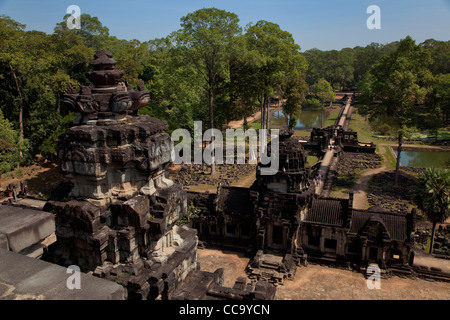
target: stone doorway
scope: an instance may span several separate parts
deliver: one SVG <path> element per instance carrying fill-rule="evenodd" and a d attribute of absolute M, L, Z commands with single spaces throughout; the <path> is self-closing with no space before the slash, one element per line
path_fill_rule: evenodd
<path fill-rule="evenodd" d="M 273 225 L 272 234 L 272 243 L 278 245 L 283 245 L 283 227 L 278 225 Z"/>
<path fill-rule="evenodd" d="M 376 262 L 378 259 L 378 251 L 379 251 L 378 247 L 370 247 L 369 250 L 369 262 Z"/>

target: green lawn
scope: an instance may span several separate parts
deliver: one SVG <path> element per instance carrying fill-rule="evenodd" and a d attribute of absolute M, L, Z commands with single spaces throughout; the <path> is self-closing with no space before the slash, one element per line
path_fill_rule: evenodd
<path fill-rule="evenodd" d="M 371 127 L 369 122 L 366 117 L 358 114 L 357 106 L 352 115 L 350 125 L 350 129 L 354 131 L 358 132 L 358 140 L 363 142 L 385 143 L 390 142 L 382 138 L 389 138 L 389 136 L 384 136 L 378 135 L 371 131 Z M 431 140 L 435 139 L 435 134 L 426 130 L 421 132 L 413 133 L 408 141 L 409 145 L 410 144 L 420 143 L 420 140 Z M 438 140 L 450 140 L 450 130 L 447 128 L 443 128 L 438 131 Z M 392 144 L 396 144 L 396 141 L 390 141 Z"/>
<path fill-rule="evenodd" d="M 414 133 L 411 138 L 411 139 L 424 140 L 429 140 L 434 139 L 436 138 L 434 133 L 428 131 L 424 131 L 422 132 Z M 448 130 L 444 128 L 443 128 L 438 131 L 437 140 L 450 140 L 450 130 Z"/>
<path fill-rule="evenodd" d="M 307 155 L 307 160 L 309 165 L 312 166 L 316 164 L 318 162 L 319 158 L 317 156 L 311 155 Z"/>
<path fill-rule="evenodd" d="M 324 124 L 324 128 L 334 125 L 338 117 L 341 110 L 339 109 L 335 109 L 331 111 L 329 116 L 327 120 L 326 120 Z"/>
<path fill-rule="evenodd" d="M 356 112 L 353 112 L 350 123 L 350 129 L 357 132 L 358 134 L 358 140 L 361 142 L 367 142 L 382 143 L 387 141 L 377 138 L 371 130 L 371 128 L 370 124 L 368 120 L 366 120 L 364 116 L 362 116 Z"/>
<path fill-rule="evenodd" d="M 383 163 L 387 168 L 391 169 L 395 169 L 396 167 L 396 160 L 392 154 L 389 148 L 389 146 L 385 146 L 382 148 L 385 148 L 385 153 L 383 157 L 382 156 L 383 162 Z"/>

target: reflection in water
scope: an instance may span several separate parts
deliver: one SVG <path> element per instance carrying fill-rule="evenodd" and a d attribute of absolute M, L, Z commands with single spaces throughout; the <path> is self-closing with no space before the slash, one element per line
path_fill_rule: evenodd
<path fill-rule="evenodd" d="M 450 161 L 450 153 L 448 152 L 421 151 L 402 151 L 401 153 L 400 162 L 402 166 L 419 167 L 427 167 L 444 168 L 447 161 Z"/>
<path fill-rule="evenodd" d="M 295 128 L 296 130 L 309 129 L 316 127 L 322 127 L 323 123 L 328 119 L 330 113 L 328 110 L 318 109 L 302 109 L 295 117 L 297 121 Z M 286 123 L 283 110 L 280 110 L 273 113 L 272 119 L 272 123 L 280 125 L 284 125 Z"/>

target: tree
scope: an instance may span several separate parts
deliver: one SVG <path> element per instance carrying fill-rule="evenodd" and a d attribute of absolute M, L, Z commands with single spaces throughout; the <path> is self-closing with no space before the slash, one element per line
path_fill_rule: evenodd
<path fill-rule="evenodd" d="M 244 119 L 244 128 L 248 130 L 248 123 L 247 118 L 253 114 L 254 107 L 257 103 L 258 99 L 258 69 L 254 52 L 248 49 L 246 40 L 244 36 L 242 36 L 236 39 L 238 44 L 230 60 L 230 84 L 228 88 L 229 90 L 231 106 L 230 105 L 231 112 L 234 112 L 234 116 L 232 120 Z"/>
<path fill-rule="evenodd" d="M 335 100 L 335 94 L 333 89 L 329 82 L 322 78 L 312 86 L 312 92 L 313 96 L 317 98 L 320 102 L 322 113 L 322 128 L 324 124 L 323 122 L 324 120 L 323 112 L 324 108 L 324 103 L 328 101 L 330 102 L 330 108 L 332 104 Z"/>
<path fill-rule="evenodd" d="M 418 176 L 418 185 L 415 196 L 415 201 L 419 209 L 423 211 L 429 220 L 433 224 L 432 231 L 430 253 L 432 253 L 434 245 L 435 232 L 437 223 L 443 223 L 450 215 L 450 170 L 428 168 Z"/>
<path fill-rule="evenodd" d="M 315 48 L 305 52 L 304 55 L 308 61 L 309 67 L 306 79 L 309 85 L 316 83 L 319 79 L 323 78 L 329 82 L 333 88 L 338 89 L 353 84 L 354 62 L 354 54 L 352 49 L 346 48 L 339 51 L 335 50 L 325 51 L 321 51 Z"/>
<path fill-rule="evenodd" d="M 208 113 L 208 107 L 205 99 L 204 80 L 197 71 L 186 63 L 186 59 L 184 54 L 179 48 L 175 47 L 170 38 L 163 38 L 149 41 L 145 43 L 150 57 L 149 64 L 145 66 L 141 76 L 140 77 L 149 84 L 151 99 L 150 103 L 138 112 L 144 114 L 159 118 L 166 119 L 169 125 L 169 132 L 178 128 L 182 128 L 193 131 L 194 127 L 194 119 L 210 120 L 204 115 Z"/>
<path fill-rule="evenodd" d="M 289 129 L 291 126 L 295 126 L 295 124 L 292 120 L 294 119 L 294 115 L 298 114 L 301 109 L 302 104 L 305 100 L 305 96 L 308 90 L 308 86 L 304 78 L 304 73 L 296 72 L 289 76 L 286 82 L 286 89 L 284 95 L 286 97 L 286 101 L 283 105 L 283 110 L 285 117 L 286 121 L 286 125 Z"/>
<path fill-rule="evenodd" d="M 355 52 L 354 66 L 354 82 L 358 83 L 363 80 L 364 76 L 368 73 L 373 66 L 378 63 L 381 58 L 383 54 L 383 46 L 378 43 L 372 43 L 364 48 L 360 47 L 354 48 Z"/>
<path fill-rule="evenodd" d="M 335 100 L 335 94 L 333 89 L 329 82 L 322 78 L 312 86 L 312 92 L 313 96 L 317 97 L 322 104 L 322 106 L 325 102 L 329 101 L 331 107 L 332 102 L 336 101 Z"/>
<path fill-rule="evenodd" d="M 19 135 L 19 155 L 21 159 L 23 157 L 22 148 L 24 141 L 23 119 L 24 99 L 18 77 L 17 73 L 20 72 L 20 68 L 25 68 L 27 64 L 31 62 L 28 57 L 25 56 L 24 51 L 25 42 L 24 39 L 24 33 L 25 25 L 19 23 L 7 16 L 3 15 L 0 18 L 0 62 L 7 66 L 14 83 L 14 86 L 17 93 L 19 105 L 18 117 Z"/>
<path fill-rule="evenodd" d="M 428 68 L 431 61 L 430 54 L 420 46 L 416 45 L 413 39 L 408 37 L 400 41 L 398 49 L 394 52 L 382 57 L 379 63 L 372 68 L 370 72 L 370 84 L 366 85 L 365 89 L 370 91 L 362 93 L 372 101 L 377 101 L 369 106 L 369 112 L 373 118 L 381 116 L 389 116 L 395 124 L 396 134 L 398 140 L 397 155 L 397 161 L 395 175 L 395 186 L 398 186 L 398 177 L 403 140 L 408 131 L 417 124 L 416 111 L 416 105 L 423 103 L 424 99 L 430 90 L 432 75 Z"/>
<path fill-rule="evenodd" d="M 437 128 L 442 128 L 450 123 L 450 73 L 446 74 L 441 74 L 436 76 L 432 84 L 432 88 L 428 97 L 427 101 L 427 105 L 429 108 L 429 114 L 434 118 L 436 118 Z"/>
<path fill-rule="evenodd" d="M 428 39 L 420 45 L 430 52 L 433 62 L 430 68 L 431 72 L 435 75 L 442 74 L 446 74 L 450 73 L 450 41 L 439 41 L 432 39 Z"/>
<path fill-rule="evenodd" d="M 18 164 L 20 160 L 18 144 L 18 136 L 17 131 L 15 131 L 12 124 L 8 120 L 3 117 L 3 114 L 0 109 L 0 174 L 11 170 Z"/>
<path fill-rule="evenodd" d="M 237 15 L 226 11 L 214 8 L 201 9 L 189 14 L 181 19 L 181 29 L 172 35 L 179 48 L 185 56 L 189 64 L 203 77 L 205 85 L 205 89 L 208 94 L 208 100 L 210 123 L 210 128 L 214 128 L 214 91 L 216 87 L 218 78 L 229 78 L 228 71 L 228 54 L 232 50 L 234 41 L 241 31 L 239 24 L 239 20 Z M 211 174 L 215 175 L 214 154 L 214 137 L 212 143 L 213 156 L 212 159 Z"/>
<path fill-rule="evenodd" d="M 283 83 L 288 84 L 285 80 L 289 73 L 301 72 L 305 72 L 307 68 L 307 64 L 305 59 L 300 53 L 300 46 L 296 44 L 292 36 L 289 32 L 282 30 L 279 25 L 266 21 L 259 21 L 254 25 L 249 26 L 245 35 L 247 39 L 248 47 L 254 54 L 257 71 L 258 94 L 261 107 L 261 129 L 268 129 L 270 97 L 277 91 L 281 92 L 284 91 L 282 87 Z"/>
<path fill-rule="evenodd" d="M 80 14 L 81 24 L 81 29 L 77 29 L 69 30 L 73 33 L 82 37 L 86 46 L 95 50 L 96 51 L 103 49 L 105 44 L 108 40 L 109 36 L 109 29 L 101 23 L 97 17 L 93 17 L 88 14 Z M 67 25 L 67 19 L 72 15 L 66 14 L 63 19 L 63 21 L 57 24 L 54 29 L 55 32 L 64 30 L 68 30 Z"/>

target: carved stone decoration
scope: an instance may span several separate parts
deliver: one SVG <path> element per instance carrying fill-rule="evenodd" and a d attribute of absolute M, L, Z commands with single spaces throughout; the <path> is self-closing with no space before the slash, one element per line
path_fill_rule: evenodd
<path fill-rule="evenodd" d="M 147 116 L 137 116 L 134 112 L 149 102 L 150 96 L 147 91 L 133 91 L 123 82 L 119 84 L 123 71 L 113 69 L 116 63 L 108 51 L 98 51 L 91 63 L 94 70 L 86 75 L 94 83 L 92 87 L 83 86 L 79 94 L 71 90 L 64 97 L 64 102 L 80 113 L 79 119 L 73 123 L 59 139 L 58 152 L 62 173 L 71 183 L 70 194 L 47 202 L 45 210 L 55 213 L 57 244 L 54 254 L 64 264 L 76 264 L 86 271 L 95 271 L 95 275 L 116 280 L 128 277 L 126 286 L 132 298 L 168 298 L 190 273 L 197 269 L 196 255 L 197 247 L 196 231 L 187 227 L 179 228 L 175 224 L 187 211 L 186 193 L 180 185 L 174 183 L 166 177 L 165 171 L 171 160 L 172 145 L 167 122 Z M 166 279 L 161 276 L 177 274 Z"/>
<path fill-rule="evenodd" d="M 90 63 L 93 69 L 85 75 L 92 83 L 88 86 L 82 86 L 79 94 L 70 86 L 68 86 L 67 93 L 64 97 L 64 101 L 65 105 L 79 113 L 77 124 L 86 124 L 109 125 L 120 122 L 127 122 L 127 114 L 136 114 L 138 110 L 146 105 L 150 100 L 150 96 L 149 92 L 144 90 L 144 85 L 142 81 L 138 85 L 140 91 L 135 91 L 129 86 L 127 82 L 120 82 L 124 74 L 124 71 L 115 69 L 116 62 L 108 51 L 104 50 L 100 50 L 95 54 L 94 59 Z"/>
<path fill-rule="evenodd" d="M 112 112 L 119 113 L 121 113 L 130 108 L 132 104 L 132 98 L 126 93 L 117 93 L 119 94 L 114 94 L 112 97 Z"/>
<path fill-rule="evenodd" d="M 180 217 L 187 215 L 187 195 L 180 184 L 176 184 L 167 177 L 166 170 L 171 163 L 172 143 L 167 122 L 144 115 L 138 116 L 136 111 L 149 102 L 150 96 L 141 82 L 138 91 L 133 91 L 126 82 L 119 83 L 124 71 L 113 69 L 116 63 L 109 52 L 103 50 L 97 52 L 91 64 L 94 70 L 86 75 L 93 83 L 88 87 L 82 87 L 79 95 L 70 90 L 64 97 L 64 102 L 79 112 L 79 116 L 58 140 L 58 154 L 62 172 L 67 180 L 66 187 L 52 193 L 53 197 L 46 203 L 44 210 L 55 214 L 57 243 L 50 249 L 52 261 L 58 261 L 65 266 L 77 265 L 84 271 L 92 271 L 94 275 L 121 283 L 127 290 L 129 299 L 204 299 L 208 296 L 218 298 L 273 299 L 275 292 L 267 283 L 260 282 L 252 291 L 241 283 L 242 289 L 233 289 L 233 295 L 226 294 L 231 289 L 223 287 L 223 270 L 212 273 L 200 271 L 197 262 L 197 231 L 186 226 L 177 226 Z"/>

